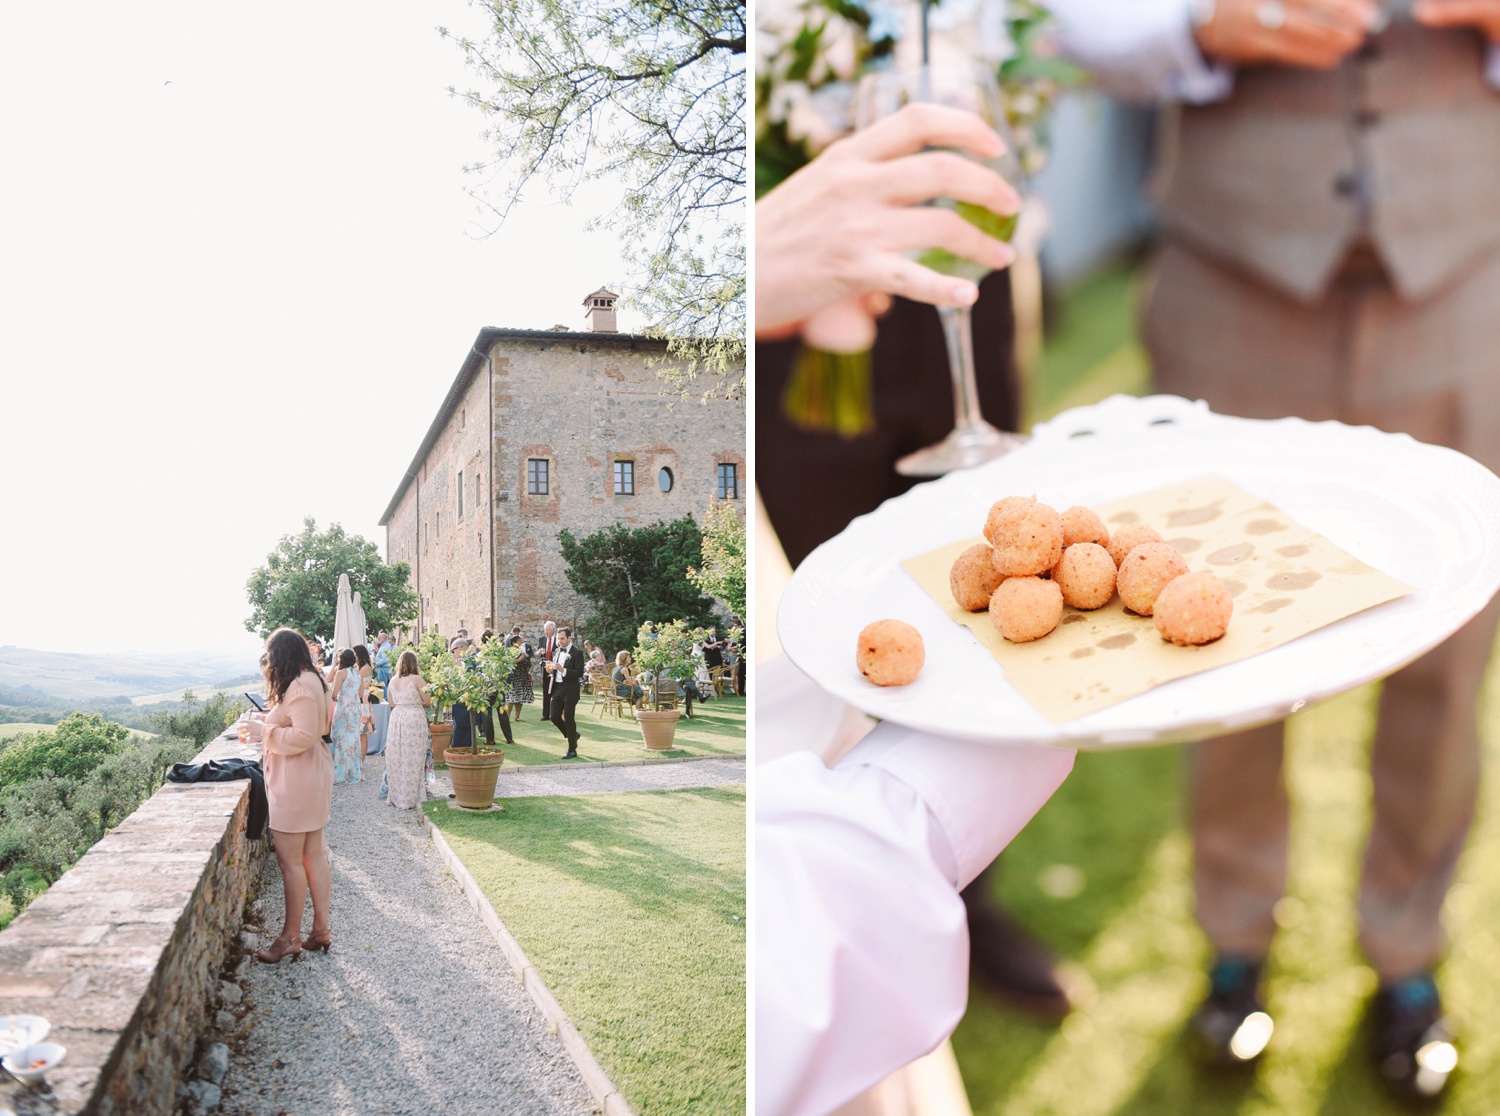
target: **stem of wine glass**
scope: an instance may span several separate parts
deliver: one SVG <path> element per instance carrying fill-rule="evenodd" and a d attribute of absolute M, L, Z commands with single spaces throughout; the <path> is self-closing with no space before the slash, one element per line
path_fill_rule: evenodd
<path fill-rule="evenodd" d="M 968 307 L 938 307 L 945 336 L 953 385 L 956 430 L 964 430 L 984 423 L 978 397 L 973 348 L 971 315 Z"/>

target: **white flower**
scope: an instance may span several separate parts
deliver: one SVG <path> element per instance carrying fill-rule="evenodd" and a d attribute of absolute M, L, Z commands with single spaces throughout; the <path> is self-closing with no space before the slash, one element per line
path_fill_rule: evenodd
<path fill-rule="evenodd" d="M 899 6 L 886 0 L 870 0 L 863 6 L 870 17 L 868 36 L 873 43 L 886 39 L 899 40 L 902 30 L 902 14 Z"/>

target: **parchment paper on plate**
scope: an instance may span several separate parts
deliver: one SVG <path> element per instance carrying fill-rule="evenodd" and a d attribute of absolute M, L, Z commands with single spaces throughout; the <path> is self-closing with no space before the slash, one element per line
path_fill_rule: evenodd
<path fill-rule="evenodd" d="M 1261 499 L 1219 477 L 1206 476 L 1095 507 L 1112 532 L 1133 522 L 1147 522 L 1183 554 L 1192 570 L 1210 570 L 1222 578 L 1234 596 L 1235 612 L 1225 637 L 1202 647 L 1177 647 L 1161 640 L 1151 619 L 1127 611 L 1117 595 L 1107 606 L 1087 613 L 1066 608 L 1058 629 L 1040 640 L 1022 645 L 1005 642 L 984 612 L 968 613 L 952 601 L 948 573 L 957 554 L 982 538 L 976 536 L 912 558 L 901 565 L 953 620 L 969 628 L 1001 665 L 1010 684 L 1045 718 L 1057 724 L 1115 704 L 1173 680 L 1249 658 L 1357 613 L 1412 593 L 1413 588 L 1362 562 Z"/>

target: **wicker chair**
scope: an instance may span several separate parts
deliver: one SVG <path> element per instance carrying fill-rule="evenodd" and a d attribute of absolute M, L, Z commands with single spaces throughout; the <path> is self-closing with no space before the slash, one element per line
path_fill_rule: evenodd
<path fill-rule="evenodd" d="M 678 707 L 678 691 L 676 679 L 660 678 L 653 683 L 653 690 L 651 698 L 652 708 L 657 711 L 674 710 Z"/>

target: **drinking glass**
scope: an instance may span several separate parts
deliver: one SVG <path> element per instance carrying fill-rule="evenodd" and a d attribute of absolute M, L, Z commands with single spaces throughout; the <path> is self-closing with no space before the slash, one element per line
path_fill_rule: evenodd
<path fill-rule="evenodd" d="M 969 65 L 929 65 L 871 73 L 861 82 L 856 103 L 856 125 L 864 128 L 914 102 L 938 103 L 976 113 L 1006 140 L 1006 151 L 994 159 L 978 160 L 1019 188 L 1022 178 L 1005 118 L 1000 91 L 994 74 L 979 64 Z M 984 420 L 979 405 L 973 351 L 971 314 L 969 307 L 938 307 L 947 347 L 954 397 L 955 427 L 943 440 L 899 459 L 895 467 L 900 474 L 912 476 L 938 476 L 959 469 L 972 467 L 1006 454 L 1025 442 L 1025 436 L 1001 431 Z M 955 210 L 960 216 L 993 237 L 1009 242 L 1014 232 L 1017 217 L 996 214 L 979 206 L 945 198 L 928 203 Z M 992 269 L 937 247 L 909 254 L 918 262 L 941 273 L 978 282 Z M 969 152 L 957 152 L 967 158 L 975 158 Z"/>

